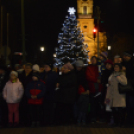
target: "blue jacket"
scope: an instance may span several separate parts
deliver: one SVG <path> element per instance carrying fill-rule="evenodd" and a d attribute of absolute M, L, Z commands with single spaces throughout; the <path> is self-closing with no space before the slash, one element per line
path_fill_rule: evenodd
<path fill-rule="evenodd" d="M 56 72 L 50 71 L 49 72 L 45 72 L 44 77 L 44 79 L 42 79 L 45 83 L 46 87 L 46 91 L 45 98 L 47 101 L 54 101 L 55 97 L 54 99 L 55 95 L 56 82 L 57 84 L 58 82 L 58 74 Z"/>
<path fill-rule="evenodd" d="M 40 81 L 33 81 L 27 86 L 26 91 L 26 95 L 28 98 L 28 103 L 31 104 L 42 104 L 43 103 L 43 99 L 45 94 L 46 88 L 44 83 L 39 80 Z M 31 95 L 37 96 L 37 99 L 33 99 L 32 100 Z"/>

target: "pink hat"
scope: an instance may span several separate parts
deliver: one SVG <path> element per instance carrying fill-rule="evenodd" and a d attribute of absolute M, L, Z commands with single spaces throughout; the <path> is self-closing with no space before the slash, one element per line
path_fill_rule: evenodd
<path fill-rule="evenodd" d="M 73 70 L 74 69 L 73 65 L 69 62 L 65 64 L 64 63 L 63 67 L 68 69 L 69 70 Z"/>

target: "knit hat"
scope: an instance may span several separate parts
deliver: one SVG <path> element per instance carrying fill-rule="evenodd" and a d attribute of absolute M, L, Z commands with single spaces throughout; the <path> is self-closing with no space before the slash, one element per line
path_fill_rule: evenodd
<path fill-rule="evenodd" d="M 131 53 L 127 51 L 126 51 L 122 54 L 125 56 L 132 57 Z"/>
<path fill-rule="evenodd" d="M 34 71 L 39 71 L 37 72 L 41 71 L 39 69 L 39 65 L 35 64 L 35 66 L 34 64 L 32 68 L 33 70 Z"/>
<path fill-rule="evenodd" d="M 43 65 L 47 65 L 52 69 L 53 68 L 53 64 L 49 63 L 49 62 L 48 62 Z"/>
<path fill-rule="evenodd" d="M 119 58 L 121 58 L 120 55 L 116 55 L 115 54 L 114 59 Z"/>
<path fill-rule="evenodd" d="M 122 64 L 118 63 L 115 63 L 114 66 L 114 68 L 117 64 L 119 67 L 121 71 L 122 69 Z"/>
<path fill-rule="evenodd" d="M 109 59 L 104 63 L 107 64 L 108 63 L 112 65 L 113 67 L 113 61 Z"/>
<path fill-rule="evenodd" d="M 32 76 L 34 76 L 38 78 L 39 80 L 40 78 L 39 73 L 37 71 L 35 74 L 34 72 Z"/>
<path fill-rule="evenodd" d="M 63 65 L 63 69 L 64 67 L 68 69 L 69 70 L 73 70 L 74 69 L 73 65 L 69 62 Z"/>
<path fill-rule="evenodd" d="M 108 55 L 108 52 L 106 50 L 105 52 L 101 52 L 101 56 L 102 56 L 107 59 Z"/>
<path fill-rule="evenodd" d="M 13 71 L 9 74 L 12 75 L 13 74 L 17 77 L 18 77 L 18 73 L 15 71 Z"/>
<path fill-rule="evenodd" d="M 84 65 L 83 61 L 81 60 L 77 60 L 75 64 L 77 68 L 78 67 L 83 67 Z"/>

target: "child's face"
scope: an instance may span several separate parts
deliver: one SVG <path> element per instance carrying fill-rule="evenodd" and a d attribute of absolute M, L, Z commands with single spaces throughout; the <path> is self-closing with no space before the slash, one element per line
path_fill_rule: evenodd
<path fill-rule="evenodd" d="M 11 80 L 16 80 L 18 78 L 13 74 L 11 74 L 10 77 Z"/>
<path fill-rule="evenodd" d="M 38 79 L 38 78 L 34 76 L 32 77 L 33 81 L 37 81 Z"/>
<path fill-rule="evenodd" d="M 108 63 L 106 65 L 106 69 L 111 70 L 112 69 L 112 65 Z"/>

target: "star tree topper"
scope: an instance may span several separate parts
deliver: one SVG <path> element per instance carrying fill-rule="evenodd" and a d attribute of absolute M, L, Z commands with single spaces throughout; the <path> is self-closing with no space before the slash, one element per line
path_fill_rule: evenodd
<path fill-rule="evenodd" d="M 76 10 L 75 11 L 74 7 L 69 7 L 68 13 L 69 11 L 70 15 L 73 14 L 75 14 Z"/>

